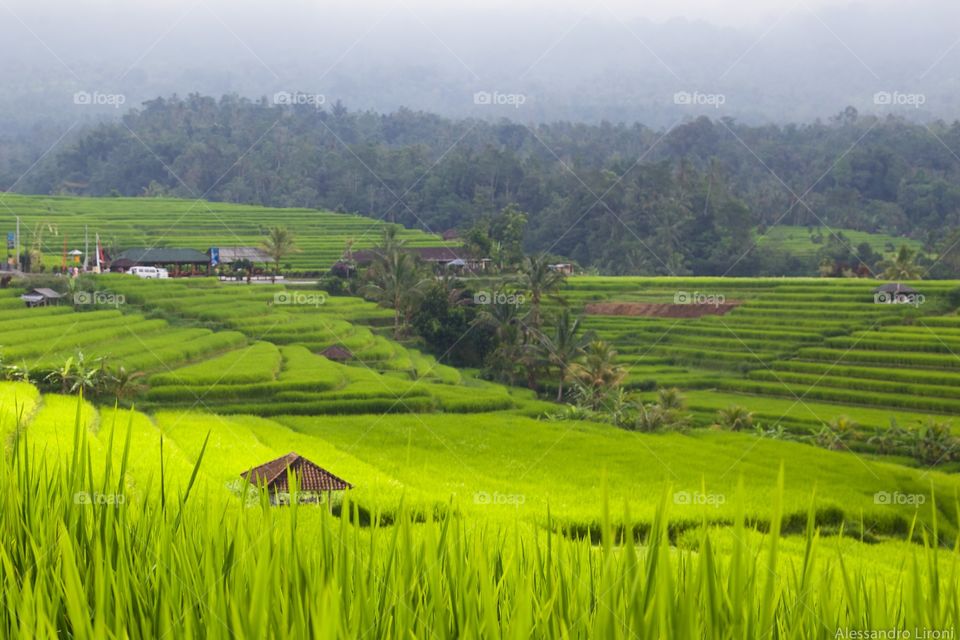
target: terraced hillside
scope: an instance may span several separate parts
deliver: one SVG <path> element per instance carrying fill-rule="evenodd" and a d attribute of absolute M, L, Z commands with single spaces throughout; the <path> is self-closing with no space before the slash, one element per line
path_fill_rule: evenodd
<path fill-rule="evenodd" d="M 4 484 L 0 519 L 16 611 L 43 611 L 44 629 L 93 629 L 104 617 L 89 602 L 94 593 L 135 593 L 116 620 L 175 620 L 144 628 L 143 637 L 159 637 L 182 622 L 200 630 L 210 620 L 187 584 L 199 584 L 208 606 L 231 623 L 222 636 L 266 637 L 267 617 L 249 615 L 250 592 L 298 588 L 304 603 L 322 602 L 300 617 L 295 637 L 358 637 L 375 622 L 365 611 L 447 610 L 453 594 L 466 593 L 460 611 L 483 594 L 485 611 L 515 610 L 517 601 L 578 604 L 543 605 L 560 623 L 526 624 L 524 636 L 615 635 L 599 611 L 619 607 L 618 619 L 635 620 L 624 637 L 650 631 L 649 622 L 631 617 L 642 584 L 658 591 L 649 599 L 670 612 L 680 596 L 696 593 L 705 602 L 758 602 L 760 589 L 778 616 L 813 636 L 902 610 L 891 624 L 951 625 L 955 619 L 958 522 L 958 474 L 780 439 L 709 429 L 637 434 L 604 423 L 542 418 L 549 403 L 442 365 L 384 336 L 384 311 L 358 299 L 325 297 L 321 291 L 198 280 L 145 282 L 129 276 L 96 277 L 94 300 L 115 300 L 115 307 L 24 309 L 12 289 L 0 293 L 1 353 L 19 353 L 23 362 L 67 359 L 78 350 L 145 367 L 147 386 L 132 409 L 114 408 L 114 399 L 43 392 L 24 382 L 0 382 L 0 476 Z M 896 329 L 953 322 L 935 308 L 895 309 L 862 303 L 863 283 L 728 281 L 740 305 L 724 315 L 700 318 L 594 317 L 589 321 L 623 345 L 663 346 L 654 356 L 638 350 L 623 357 L 637 367 L 632 382 L 682 380 L 694 411 L 708 419 L 710 402 L 739 401 L 756 411 L 781 411 L 773 403 L 815 407 L 769 391 L 757 396 L 718 387 L 723 381 L 758 384 L 753 372 L 816 360 L 810 350 L 843 348 L 829 340 L 863 336 L 864 345 Z M 273 508 L 240 474 L 294 450 L 353 484 L 353 488 L 320 507 Z M 570 295 L 580 306 L 592 301 L 669 302 L 679 282 L 574 279 Z M 750 333 L 762 367 L 727 355 L 745 349 L 741 339 L 713 340 L 695 356 L 698 328 Z M 462 637 L 463 623 L 417 613 L 403 624 L 425 636 Z M 192 330 L 237 341 L 202 353 L 169 355 Z M 700 629 L 721 624 L 698 618 L 680 631 L 669 621 L 653 637 L 701 637 Z M 317 354 L 328 347 L 348 345 L 350 355 L 341 363 Z M 888 408 L 820 403 L 819 407 L 889 414 Z M 820 324 L 809 310 L 819 295 L 832 318 Z M 905 336 L 895 353 L 919 354 L 913 336 Z M 606 580 L 620 584 L 609 604 L 588 585 L 609 592 Z M 126 329 L 141 348 L 129 352 L 116 328 Z M 141 613 L 157 597 L 167 598 L 154 618 Z M 800 624 L 792 612 L 800 600 L 811 617 Z M 931 295 L 946 297 L 950 285 L 924 286 Z M 646 323 L 670 321 L 658 339 Z M 412 600 L 388 600 L 394 591 L 414 594 Z M 498 623 L 474 624 L 479 638 Z M 277 617 L 268 624 L 289 630 L 287 618 Z M 343 611 L 340 627 L 330 622 L 332 610 Z M 795 319 L 777 313 L 777 308 L 796 308 Z M 610 577 L 619 561 L 631 571 Z M 524 611 L 510 613 L 516 621 L 535 617 Z M 55 601 L 34 594 L 70 593 Z"/>
<path fill-rule="evenodd" d="M 81 352 L 89 361 L 108 356 L 115 365 L 138 371 L 161 370 L 247 344 L 246 336 L 236 331 L 214 331 L 208 328 L 175 326 L 163 319 L 146 317 L 137 313 L 126 313 L 115 307 L 80 312 L 67 305 L 27 309 L 19 298 L 20 289 L 0 290 L 0 351 L 4 364 L 43 376 L 63 365 L 65 361 Z"/>
<path fill-rule="evenodd" d="M 564 293 L 578 310 L 598 301 L 632 303 L 716 302 L 738 303 L 726 314 L 697 317 L 655 317 L 589 314 L 585 325 L 616 345 L 622 362 L 630 368 L 630 385 L 642 389 L 671 386 L 692 390 L 691 402 L 708 421 L 720 405 L 735 403 L 760 411 L 764 419 L 775 422 L 821 424 L 840 415 L 857 416 L 865 425 L 884 426 L 892 415 L 909 422 L 929 414 L 953 415 L 960 407 L 960 316 L 956 315 L 951 298 L 959 283 L 938 281 L 913 283 L 923 297 L 918 305 L 876 304 L 873 292 L 878 282 L 857 280 L 781 279 L 753 279 L 573 278 Z"/>
<path fill-rule="evenodd" d="M 787 253 L 801 257 L 810 257 L 815 255 L 829 240 L 833 234 L 842 234 L 851 247 L 855 248 L 864 243 L 868 244 L 876 254 L 888 254 L 904 244 L 918 251 L 923 249 L 923 243 L 914 239 L 847 229 L 808 228 L 799 226 L 779 225 L 770 228 L 758 236 L 758 244 L 775 250 L 782 253 Z M 820 242 L 814 242 L 813 237 L 821 238 Z"/>
<path fill-rule="evenodd" d="M 97 300 L 123 301 L 106 310 L 94 305 L 67 306 L 24 309 L 12 289 L 4 295 L 14 306 L 9 322 L 18 327 L 29 323 L 34 329 L 7 333 L 1 352 L 6 361 L 31 372 L 34 379 L 43 379 L 81 352 L 88 363 L 102 357 L 110 364 L 146 373 L 149 388 L 139 402 L 151 407 L 198 408 L 225 413 L 248 413 L 260 415 L 292 414 L 503 411 L 517 409 L 522 398 L 534 409 L 546 403 L 530 402 L 531 392 L 510 389 L 468 377 L 426 355 L 397 343 L 380 334 L 377 326 L 393 314 L 361 299 L 329 297 L 318 291 L 289 290 L 273 285 L 223 285 L 213 279 L 143 281 L 129 276 L 111 275 L 97 278 L 97 292 L 87 292 Z M 346 362 L 333 361 L 318 354 L 331 346 L 346 350 Z"/>
<path fill-rule="evenodd" d="M 33 231 L 39 223 L 44 226 L 42 240 L 45 264 L 52 266 L 60 264 L 65 240 L 69 249 L 83 249 L 85 229 L 89 230 L 91 240 L 98 232 L 105 245 L 120 249 L 140 247 L 182 247 L 205 251 L 212 247 L 235 246 L 259 246 L 271 226 L 284 225 L 292 231 L 301 250 L 284 261 L 295 271 L 324 271 L 343 254 L 347 241 L 354 241 L 354 248 L 373 247 L 380 238 L 382 223 L 372 218 L 307 209 L 279 209 L 214 202 L 153 198 L 75 198 L 4 194 L 4 215 L 8 216 L 5 230 L 13 231 L 14 215 L 21 218 L 22 245 L 29 246 L 34 242 Z M 445 244 L 439 237 L 418 231 L 403 229 L 398 235 L 411 246 L 441 246 Z"/>
<path fill-rule="evenodd" d="M 294 450 L 355 484 L 351 496 L 365 511 L 396 515 L 402 503 L 420 513 L 446 512 L 453 508 L 469 515 L 546 523 L 548 507 L 553 521 L 586 533 L 598 526 L 604 494 L 615 505 L 629 503 L 631 513 L 645 523 L 653 518 L 665 489 L 682 494 L 724 496 L 711 504 L 675 502 L 671 518 L 679 530 L 696 527 L 704 518 L 723 527 L 742 509 L 757 522 L 769 521 L 780 461 L 788 479 L 783 505 L 787 519 L 803 521 L 810 505 L 810 487 L 818 485 L 817 513 L 820 524 L 833 530 L 844 522 L 854 535 L 873 541 L 902 539 L 917 516 L 924 527 L 932 528 L 932 506 L 877 503 L 875 493 L 929 494 L 931 486 L 942 499 L 939 532 L 950 540 L 957 534 L 956 512 L 951 511 L 952 497 L 960 488 L 957 476 L 856 459 L 852 453 L 826 451 L 791 442 L 759 440 L 748 434 L 705 432 L 686 434 L 639 435 L 591 423 L 552 423 L 515 415 L 467 414 L 454 420 L 442 415 L 277 416 L 219 415 L 207 412 L 164 409 L 151 414 L 82 403 L 79 420 L 92 438 L 90 453 L 100 469 L 108 456 L 119 468 L 123 441 L 130 429 L 132 451 L 128 489 L 133 499 L 159 487 L 160 436 L 164 436 L 165 471 L 171 496 L 183 490 L 210 432 L 200 476 L 201 492 L 223 497 L 241 495 L 240 472 Z M 77 413 L 77 397 L 38 393 L 27 386 L 0 382 L 0 398 L 19 398 L 28 406 L 18 432 L 51 460 L 69 458 L 75 444 L 71 425 Z M 4 403 L 0 423 L 9 426 L 14 419 L 12 406 Z M 737 489 L 743 479 L 749 480 L 750 492 Z M 2 437 L 8 446 L 13 435 L 8 427 Z"/>

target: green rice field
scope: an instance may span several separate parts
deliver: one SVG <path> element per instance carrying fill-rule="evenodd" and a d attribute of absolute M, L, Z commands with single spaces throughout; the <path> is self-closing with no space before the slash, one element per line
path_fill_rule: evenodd
<path fill-rule="evenodd" d="M 0 290 L 0 354 L 8 380 L 0 383 L 0 580 L 0 638 L 421 638 L 854 638 L 883 629 L 949 639 L 960 619 L 960 478 L 955 465 L 925 465 L 905 456 L 710 427 L 719 411 L 738 404 L 750 412 L 759 431 L 808 433 L 841 418 L 881 434 L 894 423 L 910 431 L 931 420 L 952 425 L 960 407 L 960 321 L 955 304 L 960 282 L 913 282 L 923 299 L 912 305 L 877 304 L 872 280 L 570 277 L 560 293 L 588 329 L 615 346 L 631 392 L 650 399 L 662 388 L 679 388 L 693 423 L 684 430 L 644 433 L 582 418 L 557 419 L 558 404 L 439 362 L 414 343 L 392 339 L 392 312 L 358 298 L 332 296 L 316 287 L 226 283 L 207 278 L 148 281 L 107 274 L 91 279 L 102 303 L 25 308 L 16 286 Z M 314 504 L 275 506 L 240 474 L 294 451 L 353 485 Z M 51 382 L 68 359 L 80 356 L 140 375 L 122 398 L 87 397 Z M 693 301 L 734 304 L 724 315 L 620 315 L 596 304 L 683 306 Z M 95 201 L 71 204 L 92 214 L 125 201 Z M 9 379 L 25 372 L 40 385 Z"/>
<path fill-rule="evenodd" d="M 2 231 L 14 231 L 14 216 L 20 216 L 22 245 L 32 246 L 37 225 L 42 227 L 40 238 L 45 264 L 49 267 L 61 265 L 64 243 L 68 250 L 84 250 L 85 232 L 89 233 L 91 248 L 97 233 L 106 247 L 119 249 L 161 247 L 190 248 L 205 252 L 212 247 L 260 246 L 270 227 L 280 225 L 288 227 L 295 237 L 300 251 L 283 260 L 294 271 L 323 272 L 342 256 L 349 240 L 355 249 L 374 247 L 382 234 L 383 222 L 359 216 L 307 209 L 278 209 L 216 202 L 153 198 L 80 198 L 4 194 L 4 219 L 10 228 Z M 411 246 L 441 246 L 445 244 L 439 237 L 415 230 L 402 230 L 399 236 Z"/>
<path fill-rule="evenodd" d="M 947 281 L 911 283 L 923 297 L 920 305 L 876 304 L 873 292 L 877 281 L 804 279 L 618 278 L 582 277 L 569 280 L 564 295 L 575 309 L 584 310 L 590 303 L 605 302 L 670 304 L 676 299 L 717 300 L 740 303 L 728 313 L 694 318 L 676 318 L 586 314 L 585 326 L 616 346 L 621 361 L 630 371 L 629 385 L 642 390 L 675 386 L 690 391 L 691 405 L 707 421 L 721 404 L 739 404 L 759 412 L 768 423 L 812 425 L 825 423 L 841 415 L 856 416 L 866 425 L 885 426 L 892 416 L 906 423 L 934 416 L 946 419 L 960 411 L 960 359 L 957 355 L 960 318 L 951 306 L 950 294 L 960 288 L 960 283 Z"/>
<path fill-rule="evenodd" d="M 915 250 L 923 250 L 923 242 L 897 236 L 846 229 L 815 228 L 811 231 L 807 227 L 779 225 L 770 228 L 758 238 L 758 244 L 777 251 L 804 257 L 813 257 L 834 234 L 842 234 L 851 247 L 855 248 L 864 243 L 868 244 L 875 253 L 882 254 L 889 254 L 904 244 Z M 823 240 L 819 243 L 815 243 L 812 238 L 819 232 Z"/>

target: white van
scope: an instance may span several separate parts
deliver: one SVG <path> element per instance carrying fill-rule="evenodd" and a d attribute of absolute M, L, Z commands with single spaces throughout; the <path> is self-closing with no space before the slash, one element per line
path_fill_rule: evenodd
<path fill-rule="evenodd" d="M 157 268 L 158 276 L 159 279 L 169 279 L 169 274 L 167 270 L 163 268 Z"/>
<path fill-rule="evenodd" d="M 160 272 L 161 270 L 155 267 L 143 266 L 134 266 L 129 269 L 128 273 L 144 279 L 158 279 L 161 277 Z"/>

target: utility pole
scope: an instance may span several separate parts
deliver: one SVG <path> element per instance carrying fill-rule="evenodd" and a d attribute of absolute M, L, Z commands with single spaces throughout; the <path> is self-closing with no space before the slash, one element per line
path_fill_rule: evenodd
<path fill-rule="evenodd" d="M 85 243 L 83 263 L 83 272 L 87 272 L 88 268 L 89 242 L 88 228 L 85 224 L 85 236 L 84 241 Z"/>
<path fill-rule="evenodd" d="M 18 215 L 16 218 L 15 251 L 15 267 L 18 272 L 22 267 L 20 248 L 20 218 Z"/>

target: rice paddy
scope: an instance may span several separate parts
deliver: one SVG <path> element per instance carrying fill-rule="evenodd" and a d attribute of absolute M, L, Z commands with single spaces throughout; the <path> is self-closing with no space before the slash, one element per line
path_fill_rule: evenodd
<path fill-rule="evenodd" d="M 905 423 L 952 415 L 960 410 L 955 329 L 960 321 L 949 299 L 960 283 L 943 281 L 911 283 L 923 296 L 920 305 L 876 303 L 873 292 L 877 281 L 804 279 L 749 279 L 589 278 L 572 278 L 564 294 L 576 309 L 597 301 L 672 303 L 678 300 L 716 299 L 740 303 L 725 315 L 682 318 L 588 315 L 585 325 L 616 346 L 622 363 L 630 369 L 630 385 L 641 390 L 674 386 L 691 391 L 691 399 L 722 396 L 727 404 L 739 404 L 752 409 L 772 406 L 765 398 L 785 398 L 782 414 L 765 413 L 771 423 L 799 424 L 808 427 L 826 423 L 842 415 L 859 414 L 869 426 L 886 426 L 892 416 Z M 711 420 L 711 414 L 703 413 L 701 420 Z"/>
<path fill-rule="evenodd" d="M 850 280 L 575 277 L 561 293 L 578 313 L 592 303 L 684 304 L 703 299 L 737 303 L 721 315 L 661 317 L 587 314 L 586 327 L 615 345 L 636 394 L 679 386 L 694 424 L 683 432 L 637 433 L 590 421 L 547 419 L 557 407 L 526 390 L 488 382 L 389 338 L 392 313 L 371 303 L 306 287 L 228 284 L 205 278 L 153 282 L 109 274 L 95 279 L 97 290 L 122 295 L 123 304 L 24 308 L 15 288 L 0 291 L 0 350 L 4 365 L 42 380 L 78 354 L 145 374 L 134 392 L 118 401 L 39 389 L 25 382 L 0 382 L 0 562 L 5 604 L 0 609 L 0 637 L 150 638 L 163 637 L 377 637 L 850 638 L 885 629 L 952 637 L 959 617 L 960 482 L 953 466 L 927 467 L 903 456 L 706 428 L 729 405 L 745 406 L 759 429 L 805 432 L 841 418 L 881 433 L 893 422 L 911 429 L 929 420 L 950 422 L 960 408 L 960 323 L 954 305 L 957 282 L 911 282 L 925 297 L 919 305 L 876 304 L 872 282 Z M 272 507 L 240 473 L 294 451 L 349 481 L 354 488 L 318 506 Z"/>
<path fill-rule="evenodd" d="M 301 251 L 284 260 L 295 271 L 323 272 L 341 257 L 349 240 L 355 249 L 374 247 L 382 233 L 383 222 L 361 216 L 308 209 L 281 209 L 224 203 L 158 198 L 85 198 L 19 195 L 4 194 L 5 214 L 20 216 L 23 245 L 34 244 L 34 231 L 40 224 L 44 229 L 36 236 L 43 249 L 45 264 L 49 267 L 61 264 L 63 248 L 84 250 L 85 233 L 92 244 L 97 233 L 107 248 L 166 247 L 191 248 L 204 252 L 213 247 L 259 246 L 271 226 L 284 225 L 294 233 Z M 400 236 L 412 246 L 441 246 L 445 244 L 439 237 L 415 230 L 402 230 Z"/>

